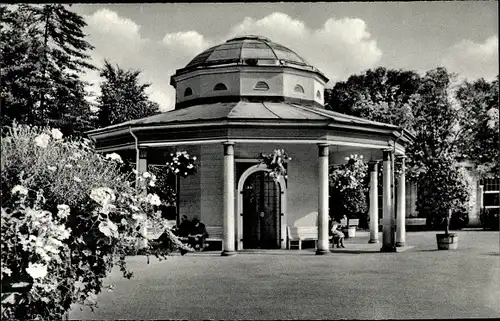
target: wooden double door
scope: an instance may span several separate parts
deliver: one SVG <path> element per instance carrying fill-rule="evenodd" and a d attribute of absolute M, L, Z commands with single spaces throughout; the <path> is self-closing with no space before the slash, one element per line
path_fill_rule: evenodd
<path fill-rule="evenodd" d="M 243 193 L 243 248 L 248 249 L 275 249 L 280 248 L 281 232 L 281 194 L 278 181 L 276 182 L 263 171 L 252 173 L 245 181 Z"/>

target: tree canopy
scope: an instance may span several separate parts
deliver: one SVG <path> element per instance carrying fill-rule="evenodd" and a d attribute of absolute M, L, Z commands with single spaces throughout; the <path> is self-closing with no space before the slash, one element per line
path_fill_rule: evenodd
<path fill-rule="evenodd" d="M 83 131 L 89 128 L 91 115 L 90 106 L 86 100 L 85 83 L 79 76 L 82 72 L 95 68 L 89 63 L 90 57 L 88 52 L 94 48 L 85 39 L 83 28 L 87 25 L 82 17 L 68 10 L 66 6 L 60 4 L 40 5 L 19 4 L 8 8 L 1 6 L 2 21 L 1 40 L 1 71 L 3 84 L 1 92 L 2 114 L 2 125 L 9 124 L 14 120 L 23 123 L 38 125 L 55 125 L 70 133 Z"/>
<path fill-rule="evenodd" d="M 139 77 L 141 72 L 137 70 L 124 70 L 118 66 L 114 67 L 106 60 L 103 67 L 100 71 L 100 76 L 102 77 L 101 90 L 101 94 L 98 100 L 99 111 L 98 115 L 99 121 L 99 126 L 103 127 L 135 119 L 150 116 L 159 113 L 159 105 L 155 102 L 149 100 L 146 90 L 151 84 L 141 83 Z"/>

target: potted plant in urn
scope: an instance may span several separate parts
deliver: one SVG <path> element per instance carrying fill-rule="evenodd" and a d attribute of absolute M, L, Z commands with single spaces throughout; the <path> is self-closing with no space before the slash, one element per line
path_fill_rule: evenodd
<path fill-rule="evenodd" d="M 363 161 L 363 155 L 350 155 L 350 157 L 345 157 L 347 164 L 335 165 L 330 168 L 329 180 L 330 188 L 330 216 L 339 222 L 346 221 L 345 227 L 343 231 L 346 237 L 355 237 L 356 233 L 356 225 L 349 223 L 353 219 L 358 219 L 361 221 L 366 219 L 367 211 L 367 201 L 366 196 L 367 186 L 366 182 L 367 172 L 367 166 Z"/>
<path fill-rule="evenodd" d="M 464 169 L 459 167 L 452 158 L 435 158 L 427 165 L 424 175 L 428 175 L 427 179 L 419 180 L 418 189 L 417 210 L 425 211 L 429 220 L 433 223 L 434 227 L 439 227 L 443 229 L 444 233 L 436 234 L 437 246 L 439 250 L 453 250 L 458 248 L 458 233 L 450 233 L 450 223 L 453 213 L 463 212 L 467 212 L 469 197 L 469 192 L 470 185 L 464 173 Z"/>

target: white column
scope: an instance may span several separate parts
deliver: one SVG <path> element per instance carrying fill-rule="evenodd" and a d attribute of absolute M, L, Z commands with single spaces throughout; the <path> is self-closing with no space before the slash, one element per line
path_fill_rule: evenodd
<path fill-rule="evenodd" d="M 231 256 L 236 254 L 235 247 L 235 210 L 234 191 L 235 187 L 234 166 L 234 143 L 230 142 L 224 142 L 224 161 L 223 194 L 223 207 L 224 211 L 223 224 L 224 244 L 224 248 L 221 254 L 223 256 Z"/>
<path fill-rule="evenodd" d="M 370 198 L 369 202 L 370 206 L 369 208 L 370 224 L 370 236 L 369 243 L 379 243 L 379 226 L 378 203 L 378 161 L 369 161 L 370 183 Z"/>
<path fill-rule="evenodd" d="M 329 253 L 328 226 L 329 228 L 328 220 L 329 186 L 329 176 L 328 178 L 329 170 L 329 147 L 325 144 L 319 144 L 319 174 L 318 178 L 319 182 L 318 219 L 318 238 L 316 254 L 321 255 Z"/>
<path fill-rule="evenodd" d="M 143 149 L 141 149 L 137 152 L 136 159 L 136 172 L 137 170 L 136 179 L 136 184 L 144 184 L 144 181 L 139 180 L 139 178 L 143 173 L 147 171 L 148 164 L 147 163 L 147 150 Z M 147 237 L 147 219 L 145 219 L 142 224 L 141 226 L 140 233 L 146 237 Z M 144 248 L 148 246 L 148 240 L 146 239 L 139 239 L 138 242 L 139 248 Z"/>
<path fill-rule="evenodd" d="M 401 162 L 401 171 L 398 182 L 397 212 L 397 220 L 396 241 L 396 246 L 401 247 L 405 245 L 406 241 L 406 191 L 405 168 L 405 156 L 400 156 L 399 158 Z"/>
<path fill-rule="evenodd" d="M 394 227 L 394 215 L 392 207 L 392 191 L 391 184 L 392 174 L 391 161 L 392 150 L 384 150 L 383 153 L 383 243 L 381 251 L 386 252 L 395 252 Z"/>

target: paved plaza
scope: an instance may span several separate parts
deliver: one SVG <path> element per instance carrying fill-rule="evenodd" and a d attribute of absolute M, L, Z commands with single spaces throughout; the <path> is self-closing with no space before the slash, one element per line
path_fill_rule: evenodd
<path fill-rule="evenodd" d="M 82 312 L 77 306 L 70 314 L 70 319 L 390 319 L 451 318 L 492 318 L 500 315 L 500 271 L 499 232 L 477 231 L 459 231 L 459 251 L 436 251 L 435 232 L 408 232 L 406 241 L 413 247 L 401 253 L 379 253 L 380 244 L 367 244 L 368 233 L 359 233 L 358 237 L 346 240 L 347 249 L 334 249 L 332 255 L 316 256 L 313 249 L 269 251 L 241 253 L 233 257 L 221 257 L 219 252 L 207 252 L 171 257 L 163 262 L 153 258 L 148 266 L 144 256 L 129 257 L 130 266 L 135 273 L 134 278 L 130 280 L 124 279 L 116 268 L 104 283 L 116 286 L 113 292 L 104 291 L 98 296 L 99 308 L 93 313 L 86 307 Z"/>

